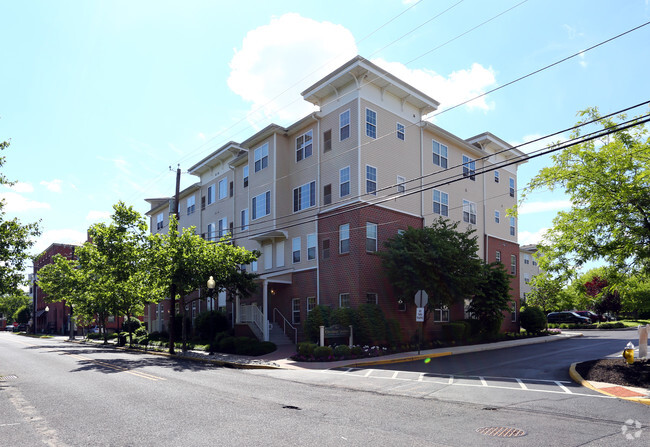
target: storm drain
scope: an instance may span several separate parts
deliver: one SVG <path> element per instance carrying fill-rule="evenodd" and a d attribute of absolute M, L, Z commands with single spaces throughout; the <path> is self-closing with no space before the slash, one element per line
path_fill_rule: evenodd
<path fill-rule="evenodd" d="M 487 436 L 507 438 L 526 436 L 526 432 L 515 428 L 507 427 L 483 427 L 476 429 L 476 432 Z"/>
<path fill-rule="evenodd" d="M 6 376 L 0 376 L 0 381 L 13 380 L 17 379 L 18 377 L 14 375 L 8 375 Z"/>

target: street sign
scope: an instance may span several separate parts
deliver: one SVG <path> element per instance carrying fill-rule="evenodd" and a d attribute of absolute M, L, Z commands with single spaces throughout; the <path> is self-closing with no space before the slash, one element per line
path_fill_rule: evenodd
<path fill-rule="evenodd" d="M 424 307 L 418 307 L 416 310 L 416 322 L 424 322 L 424 319 L 425 311 Z"/>
<path fill-rule="evenodd" d="M 423 290 L 419 290 L 415 295 L 415 303 L 418 308 L 427 306 L 428 301 L 428 294 Z"/>

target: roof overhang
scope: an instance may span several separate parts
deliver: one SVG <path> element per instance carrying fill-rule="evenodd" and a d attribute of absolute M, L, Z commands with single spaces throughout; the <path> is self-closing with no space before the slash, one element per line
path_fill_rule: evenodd
<path fill-rule="evenodd" d="M 188 169 L 189 174 L 200 176 L 214 167 L 238 156 L 243 151 L 247 151 L 237 143 L 231 141 L 218 149 Z"/>
<path fill-rule="evenodd" d="M 288 232 L 284 230 L 274 230 L 266 232 L 257 234 L 248 238 L 261 243 L 262 242 L 267 240 L 271 240 L 273 241 L 281 239 L 288 239 Z"/>

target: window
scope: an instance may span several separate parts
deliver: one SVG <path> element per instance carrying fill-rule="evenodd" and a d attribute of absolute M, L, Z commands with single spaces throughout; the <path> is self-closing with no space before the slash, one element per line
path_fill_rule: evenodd
<path fill-rule="evenodd" d="M 370 109 L 366 109 L 366 135 L 371 138 L 376 138 L 376 127 L 377 123 L 376 118 L 376 113 Z"/>
<path fill-rule="evenodd" d="M 405 230 L 401 229 L 398 229 L 397 232 L 398 236 L 399 234 L 400 236 L 405 234 Z"/>
<path fill-rule="evenodd" d="M 516 275 L 517 270 L 516 265 L 517 262 L 516 255 L 511 255 L 511 273 L 512 275 Z"/>
<path fill-rule="evenodd" d="M 248 230 L 249 220 L 249 213 L 248 209 L 243 209 L 241 212 L 241 230 L 243 231 Z"/>
<path fill-rule="evenodd" d="M 403 194 L 405 191 L 405 185 L 406 181 L 405 177 L 397 175 L 397 192 L 401 194 Z"/>
<path fill-rule="evenodd" d="M 332 201 L 331 184 L 329 184 L 324 186 L 323 191 L 323 196 L 324 204 L 326 205 L 331 204 Z"/>
<path fill-rule="evenodd" d="M 399 298 L 401 299 L 398 299 L 398 311 L 403 312 L 405 312 L 407 309 L 406 303 L 404 299 L 403 298 Z"/>
<path fill-rule="evenodd" d="M 254 169 L 256 173 L 268 166 L 268 142 L 262 146 L 258 148 L 254 151 L 255 168 Z"/>
<path fill-rule="evenodd" d="M 496 263 L 497 262 L 501 262 L 501 252 L 497 250 L 495 254 Z"/>
<path fill-rule="evenodd" d="M 495 211 L 494 217 L 495 223 L 500 223 L 500 213 L 499 211 Z"/>
<path fill-rule="evenodd" d="M 464 155 L 462 156 L 463 170 L 463 177 L 469 177 L 471 180 L 475 180 L 475 160 L 472 159 Z"/>
<path fill-rule="evenodd" d="M 433 164 L 441 167 L 445 169 L 448 167 L 448 147 L 434 140 L 432 141 L 433 149 Z"/>
<path fill-rule="evenodd" d="M 396 126 L 397 130 L 396 128 L 397 133 L 396 134 L 398 139 L 404 141 L 405 139 L 405 128 L 403 124 L 397 123 Z"/>
<path fill-rule="evenodd" d="M 206 204 L 206 198 L 207 197 L 203 196 L 201 198 L 201 210 L 205 210 Z"/>
<path fill-rule="evenodd" d="M 159 230 L 163 228 L 164 226 L 164 217 L 163 213 L 159 213 L 157 216 L 156 229 Z"/>
<path fill-rule="evenodd" d="M 442 216 L 448 216 L 448 194 L 444 192 L 434 189 L 433 192 L 433 212 Z"/>
<path fill-rule="evenodd" d="M 194 195 L 187 198 L 187 215 L 190 215 L 194 213 L 195 211 L 195 197 Z"/>
<path fill-rule="evenodd" d="M 530 264 L 531 256 L 528 254 L 524 254 L 524 264 Z"/>
<path fill-rule="evenodd" d="M 322 258 L 325 259 L 329 259 L 330 255 L 330 240 L 325 238 L 322 242 Z"/>
<path fill-rule="evenodd" d="M 376 195 L 377 183 L 377 169 L 369 165 L 366 165 L 366 193 Z"/>
<path fill-rule="evenodd" d="M 209 205 L 215 202 L 216 200 L 216 191 L 214 183 L 213 185 L 208 186 L 207 195 L 207 204 Z"/>
<path fill-rule="evenodd" d="M 470 312 L 471 303 L 471 299 L 464 299 L 464 319 L 472 319 L 473 317 L 473 315 L 471 311 Z"/>
<path fill-rule="evenodd" d="M 377 252 L 377 224 L 368 222 L 366 224 L 366 252 Z"/>
<path fill-rule="evenodd" d="M 295 263 L 299 263 L 301 260 L 301 238 L 299 237 L 295 237 L 292 241 L 292 262 Z"/>
<path fill-rule="evenodd" d="M 218 182 L 218 196 L 219 200 L 226 198 L 228 194 L 227 187 L 227 179 L 224 178 Z"/>
<path fill-rule="evenodd" d="M 317 238 L 316 234 L 308 234 L 307 237 L 307 258 L 308 260 L 312 260 L 316 259 L 316 254 Z"/>
<path fill-rule="evenodd" d="M 476 210 L 476 204 L 467 200 L 463 200 L 463 221 L 472 224 L 476 224 L 477 217 Z"/>
<path fill-rule="evenodd" d="M 376 293 L 366 293 L 366 303 L 369 304 L 378 304 L 378 294 Z"/>
<path fill-rule="evenodd" d="M 227 219 L 228 218 L 223 218 L 218 220 L 218 238 L 221 239 L 221 238 L 226 236 L 228 232 Z"/>
<path fill-rule="evenodd" d="M 215 223 L 209 223 L 207 227 L 207 240 L 210 241 L 215 241 L 216 239 L 216 227 Z"/>
<path fill-rule="evenodd" d="M 316 298 L 314 297 L 307 297 L 307 313 L 311 312 L 316 306 Z"/>
<path fill-rule="evenodd" d="M 350 247 L 350 228 L 349 224 L 344 224 L 339 226 L 339 251 L 341 254 L 345 253 L 349 253 Z"/>
<path fill-rule="evenodd" d="M 512 322 L 516 322 L 517 320 L 517 303 L 513 301 L 512 305 L 511 320 Z"/>
<path fill-rule="evenodd" d="M 536 259 L 533 258 L 532 260 L 532 264 L 533 266 L 537 266 L 537 262 Z"/>
<path fill-rule="evenodd" d="M 499 183 L 499 172 L 500 171 L 496 170 L 494 172 L 494 179 L 495 183 Z"/>
<path fill-rule="evenodd" d="M 252 218 L 253 220 L 270 214 L 270 190 L 265 193 L 261 194 L 257 196 L 252 198 Z"/>
<path fill-rule="evenodd" d="M 299 324 L 300 322 L 300 299 L 298 298 L 294 298 L 296 299 L 292 299 L 292 323 L 295 324 Z"/>
<path fill-rule="evenodd" d="M 313 134 L 311 130 L 296 138 L 296 160 L 297 162 L 307 158 L 312 155 L 313 151 Z"/>
<path fill-rule="evenodd" d="M 510 197 L 515 197 L 515 179 L 511 177 L 509 179 L 509 193 Z"/>
<path fill-rule="evenodd" d="M 438 308 L 434 309 L 434 322 L 449 322 L 449 309 L 446 307 L 440 307 L 442 308 Z"/>
<path fill-rule="evenodd" d="M 350 135 L 350 111 L 349 109 L 340 114 L 339 118 L 340 134 L 340 141 L 347 139 Z"/>
<path fill-rule="evenodd" d="M 294 212 L 296 212 L 310 207 L 315 206 L 315 181 L 306 184 L 301 186 L 293 190 L 293 208 Z"/>
<path fill-rule="evenodd" d="M 511 236 L 515 236 L 515 227 L 516 222 L 515 221 L 515 217 L 510 217 L 510 234 Z"/>
<path fill-rule="evenodd" d="M 323 133 L 323 138 L 324 142 L 323 151 L 326 152 L 330 151 L 332 148 L 332 143 L 331 128 Z"/>
<path fill-rule="evenodd" d="M 530 274 L 528 273 L 524 273 L 524 281 L 527 285 L 530 281 Z"/>
<path fill-rule="evenodd" d="M 350 194 L 350 167 L 348 166 L 340 170 L 339 175 L 340 193 L 340 197 L 346 196 Z"/>
<path fill-rule="evenodd" d="M 258 264 L 257 260 L 251 262 L 251 271 L 253 272 L 257 272 L 258 270 Z"/>
<path fill-rule="evenodd" d="M 350 306 L 350 297 L 349 293 L 343 293 L 339 294 L 339 307 L 342 308 L 349 308 Z"/>
<path fill-rule="evenodd" d="M 231 181 L 229 184 L 229 196 L 232 197 L 233 197 L 234 193 L 234 182 Z"/>
<path fill-rule="evenodd" d="M 248 187 L 249 179 L 249 168 L 248 166 L 244 166 L 243 169 L 243 187 Z"/>

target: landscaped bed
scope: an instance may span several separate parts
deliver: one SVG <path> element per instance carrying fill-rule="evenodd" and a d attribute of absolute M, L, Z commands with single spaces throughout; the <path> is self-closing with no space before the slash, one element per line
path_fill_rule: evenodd
<path fill-rule="evenodd" d="M 650 360 L 636 360 L 633 364 L 629 364 L 622 358 L 618 359 L 600 359 L 583 362 L 576 364 L 576 371 L 586 380 L 608 383 L 616 385 L 637 387 L 650 389 Z"/>

